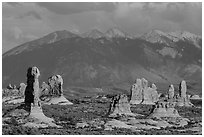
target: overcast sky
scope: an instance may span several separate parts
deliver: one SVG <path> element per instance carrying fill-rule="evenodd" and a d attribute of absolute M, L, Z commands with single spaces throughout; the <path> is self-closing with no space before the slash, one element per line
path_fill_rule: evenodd
<path fill-rule="evenodd" d="M 63 30 L 65 29 L 77 33 L 82 33 L 92 29 L 96 28 L 104 32 L 108 29 L 113 27 L 117 27 L 126 32 L 130 34 L 135 35 L 147 32 L 153 29 L 158 29 L 166 32 L 178 30 L 184 31 L 183 30 L 200 35 L 201 35 L 202 31 L 202 3 L 135 3 L 95 3 L 90 3 L 3 3 L 2 10 L 2 42 L 3 52 L 8 50 L 25 42 L 36 39 L 54 31 L 59 30 Z"/>

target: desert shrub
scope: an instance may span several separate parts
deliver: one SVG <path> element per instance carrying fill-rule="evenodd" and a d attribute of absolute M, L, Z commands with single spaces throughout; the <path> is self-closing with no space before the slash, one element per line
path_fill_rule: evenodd
<path fill-rule="evenodd" d="M 5 135 L 39 135 L 40 133 L 38 129 L 36 128 L 32 128 L 20 126 L 8 125 L 4 126 L 3 126 L 2 130 L 2 134 Z"/>
<path fill-rule="evenodd" d="M 80 104 L 80 100 L 78 99 L 69 99 L 69 101 L 70 101 L 74 104 Z"/>
<path fill-rule="evenodd" d="M 192 100 L 190 100 L 193 105 L 197 106 L 201 106 L 202 108 L 202 100 L 190 99 Z"/>

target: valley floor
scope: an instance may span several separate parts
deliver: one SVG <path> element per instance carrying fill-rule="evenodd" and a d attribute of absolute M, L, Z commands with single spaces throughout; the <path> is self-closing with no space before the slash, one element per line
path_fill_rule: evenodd
<path fill-rule="evenodd" d="M 142 129 L 134 130 L 119 128 L 115 128 L 112 130 L 105 130 L 104 123 L 111 119 L 106 116 L 109 109 L 111 99 L 109 98 L 104 99 L 100 98 L 92 97 L 85 97 L 83 98 L 68 98 L 74 105 L 67 105 L 63 106 L 55 105 L 43 105 L 43 112 L 47 117 L 51 117 L 55 120 L 57 125 L 61 125 L 63 128 L 46 128 L 42 129 L 34 128 L 30 128 L 19 125 L 15 118 L 11 118 L 10 122 L 4 123 L 2 126 L 2 134 L 4 135 L 35 134 L 42 135 L 40 134 L 51 135 L 55 135 L 53 134 L 60 135 L 159 135 L 157 134 L 164 135 L 195 135 L 193 134 L 202 135 L 202 112 L 201 101 L 193 101 L 194 104 L 201 107 L 176 107 L 176 108 L 181 116 L 189 119 L 190 121 L 188 125 L 184 127 L 176 128 L 171 127 L 167 128 L 159 129 Z M 134 113 L 137 113 L 145 115 L 148 115 L 152 109 L 152 105 L 132 105 L 130 110 Z M 2 108 L 3 114 L 2 119 L 6 118 L 6 114 L 8 113 L 20 105 L 20 104 L 13 105 L 11 104 L 3 104 Z M 89 125 L 80 126 L 79 123 L 83 124 L 83 121 L 94 121 L 93 123 L 89 122 Z"/>

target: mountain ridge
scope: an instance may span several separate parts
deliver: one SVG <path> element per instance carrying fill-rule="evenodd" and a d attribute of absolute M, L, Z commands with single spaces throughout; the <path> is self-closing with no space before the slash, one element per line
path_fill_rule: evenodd
<path fill-rule="evenodd" d="M 190 42 L 185 40 L 181 40 L 174 42 L 170 46 L 165 43 L 153 43 L 144 39 L 134 38 L 132 39 L 124 37 L 116 37 L 111 39 L 106 37 L 92 38 L 83 37 L 65 31 L 58 32 L 57 35 L 62 37 L 56 37 L 56 33 L 57 32 L 52 33 L 40 38 L 40 43 L 36 40 L 19 46 L 3 55 L 2 64 L 2 74 L 3 87 L 6 87 L 10 83 L 16 83 L 25 82 L 26 69 L 31 66 L 38 66 L 41 72 L 41 80 L 45 82 L 50 75 L 61 74 L 65 82 L 64 86 L 66 90 L 71 86 L 86 86 L 91 87 L 116 86 L 131 84 L 135 79 L 144 77 L 149 81 L 153 83 L 164 83 L 167 85 L 173 83 L 179 83 L 180 80 L 184 79 L 193 85 L 191 91 L 200 92 L 201 86 L 199 85 L 202 80 L 201 73 L 202 75 L 202 51 Z"/>
<path fill-rule="evenodd" d="M 149 42 L 154 43 L 158 43 L 162 44 L 163 43 L 169 46 L 173 46 L 175 45 L 171 43 L 177 42 L 180 40 L 182 40 L 189 39 L 197 48 L 202 49 L 202 47 L 200 46 L 202 42 L 202 37 L 198 35 L 185 31 L 181 31 L 171 32 L 165 33 L 157 29 L 154 29 L 146 33 L 145 33 L 138 37 L 135 37 L 135 38 L 128 34 L 122 31 L 118 28 L 115 27 L 108 30 L 104 33 L 103 33 L 97 29 L 94 29 L 84 33 L 80 34 L 76 34 L 71 32 L 72 31 L 64 30 L 59 30 L 48 34 L 38 39 L 28 42 L 22 44 L 9 50 L 10 54 L 18 54 L 18 52 L 14 50 L 16 49 L 18 49 L 21 45 L 21 47 L 24 46 L 25 47 L 21 49 L 24 50 L 25 48 L 27 43 L 29 43 L 29 46 L 41 45 L 46 44 L 52 43 L 62 39 L 69 38 L 78 37 L 87 38 L 91 38 L 96 39 L 104 37 L 109 39 L 109 40 L 113 38 L 125 38 L 138 39 L 142 39 Z M 7 53 L 8 55 L 8 50 L 7 52 L 3 53 L 3 58 Z M 166 38 L 169 38 L 169 40 L 166 40 Z M 19 50 L 19 54 L 21 51 L 22 50 Z M 166 37 L 165 39 L 161 37 Z M 12 51 L 13 49 L 13 52 L 10 51 Z"/>

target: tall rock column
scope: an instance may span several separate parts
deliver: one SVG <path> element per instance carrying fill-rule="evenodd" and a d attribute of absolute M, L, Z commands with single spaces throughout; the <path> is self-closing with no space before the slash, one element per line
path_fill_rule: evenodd
<path fill-rule="evenodd" d="M 189 97 L 188 99 L 186 94 L 187 90 L 186 81 L 182 80 L 179 86 L 179 97 L 177 99 L 177 105 L 180 106 L 192 106 L 194 105 L 190 102 Z"/>
<path fill-rule="evenodd" d="M 158 96 L 156 89 L 156 86 L 153 85 L 153 88 L 148 87 L 148 81 L 146 79 L 142 78 L 142 89 L 143 87 L 142 91 L 143 90 L 142 94 L 143 92 L 142 96 L 143 94 L 142 104 L 154 104 L 153 98 L 157 99 L 155 97 L 155 96 L 159 97 Z"/>
<path fill-rule="evenodd" d="M 33 102 L 34 106 L 40 106 L 40 101 L 39 97 L 40 95 L 39 80 L 38 79 L 40 75 L 40 72 L 38 68 L 37 67 L 33 67 L 32 70 L 32 74 L 34 77 L 33 90 L 34 88 L 33 94 L 34 92 L 34 104 Z"/>
<path fill-rule="evenodd" d="M 142 97 L 143 99 L 142 94 L 142 83 L 141 79 L 137 79 L 136 82 L 137 83 L 134 83 L 131 87 L 131 97 L 130 104 L 140 104 L 142 101 Z"/>
<path fill-rule="evenodd" d="M 33 105 L 35 106 L 39 104 L 39 83 L 38 78 L 40 75 L 39 69 L 36 67 L 29 67 L 27 71 L 27 85 L 25 91 L 25 99 L 24 103 L 25 101 L 26 110 L 30 111 L 31 109 L 31 103 L 35 104 Z"/>
<path fill-rule="evenodd" d="M 172 100 L 174 97 L 174 86 L 172 84 L 169 86 L 168 95 L 168 99 Z"/>
<path fill-rule="evenodd" d="M 147 100 L 148 98 L 148 81 L 146 79 L 142 78 L 141 81 L 142 79 L 142 87 L 143 93 L 142 91 L 143 96 L 142 101 L 143 99 L 143 102 Z"/>
<path fill-rule="evenodd" d="M 152 94 L 151 92 L 152 99 L 153 104 L 154 103 L 158 101 L 159 99 L 159 95 L 158 94 L 156 85 L 153 83 L 151 87 L 152 89 Z"/>
<path fill-rule="evenodd" d="M 40 75 L 40 72 L 38 68 L 36 67 L 31 67 L 28 69 L 27 76 L 27 84 L 25 98 L 25 102 L 30 108 L 30 113 L 26 120 L 30 121 L 23 125 L 32 127 L 34 125 L 40 127 L 50 126 L 53 127 L 60 127 L 52 122 L 54 122 L 54 120 L 53 119 L 45 116 L 42 109 L 41 104 L 40 98 L 39 98 L 41 93 L 40 93 L 41 91 L 39 87 L 39 81 L 38 79 Z"/>
<path fill-rule="evenodd" d="M 22 96 L 26 95 L 25 94 L 25 90 L 27 85 L 23 84 L 25 83 L 20 83 L 19 87 L 19 91 Z"/>
<path fill-rule="evenodd" d="M 186 81 L 182 80 L 179 87 L 179 93 L 180 97 L 185 98 L 186 98 L 187 87 L 186 86 Z"/>

